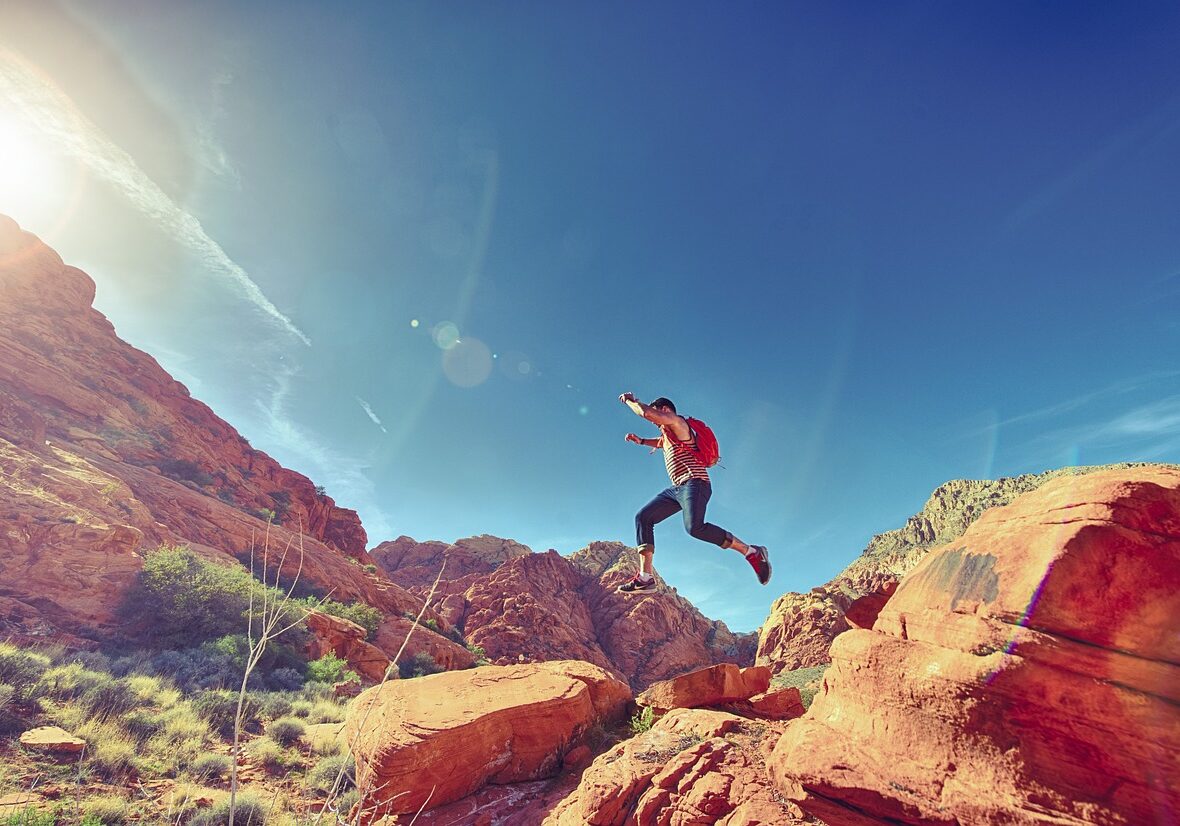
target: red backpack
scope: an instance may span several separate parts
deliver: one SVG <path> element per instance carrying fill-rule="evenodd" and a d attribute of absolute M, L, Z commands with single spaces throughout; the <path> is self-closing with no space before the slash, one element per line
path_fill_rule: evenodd
<path fill-rule="evenodd" d="M 714 433 L 703 421 L 690 417 L 685 417 L 690 428 L 696 436 L 695 445 L 693 452 L 706 468 L 711 467 L 718 463 L 720 456 L 718 442 Z"/>

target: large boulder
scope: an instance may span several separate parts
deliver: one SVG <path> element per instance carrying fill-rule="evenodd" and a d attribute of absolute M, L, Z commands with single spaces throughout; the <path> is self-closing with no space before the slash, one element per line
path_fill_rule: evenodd
<path fill-rule="evenodd" d="M 804 822 L 802 810 L 782 800 L 768 776 L 759 742 L 769 733 L 781 731 L 724 712 L 700 709 L 677 709 L 668 713 L 647 731 L 620 744 L 598 757 L 584 773 L 577 789 L 553 808 L 543 826 L 609 826 L 671 824 L 719 824 L 723 826 L 786 825 Z"/>
<path fill-rule="evenodd" d="M 632 698 L 628 687 L 596 666 L 575 660 L 511 666 L 489 666 L 388 683 L 369 689 L 351 704 L 345 732 L 357 762 L 357 783 L 363 794 L 362 810 L 371 818 L 438 807 L 471 795 L 485 785 L 518 783 L 553 776 L 562 766 L 564 757 L 594 725 L 620 720 Z"/>
<path fill-rule="evenodd" d="M 1180 468 L 1156 466 L 1056 478 L 1007 506 L 987 511 L 961 538 L 927 555 L 903 581 L 870 630 L 854 629 L 835 639 L 822 691 L 805 717 L 793 722 L 775 748 L 772 769 L 782 790 L 808 811 L 832 823 L 985 824 L 1149 824 L 1180 810 L 1180 633 Z"/>
<path fill-rule="evenodd" d="M 636 702 L 661 714 L 675 708 L 700 708 L 747 700 L 766 691 L 769 685 L 770 677 L 769 669 L 758 667 L 742 669 L 735 665 L 726 663 L 698 670 L 653 684 L 636 698 Z"/>

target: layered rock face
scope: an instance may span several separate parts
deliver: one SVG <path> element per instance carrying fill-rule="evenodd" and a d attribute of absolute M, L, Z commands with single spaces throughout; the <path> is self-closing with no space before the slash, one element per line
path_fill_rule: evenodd
<path fill-rule="evenodd" d="M 543 822 L 543 826 L 605 826 L 685 824 L 717 824 L 721 826 L 785 825 L 808 822 L 799 808 L 782 800 L 766 772 L 763 746 L 779 735 L 781 724 L 756 723 L 722 711 L 699 709 L 675 709 L 660 719 L 650 730 L 620 744 L 596 759 L 583 774 L 578 787 L 556 805 Z"/>
<path fill-rule="evenodd" d="M 1180 570 L 1180 468 L 1149 466 L 1058 477 L 1007 505 L 987 512 L 960 538 L 926 556 L 901 583 L 870 630 L 854 629 L 836 638 L 823 689 L 806 716 L 792 723 L 774 751 L 772 768 L 781 789 L 811 813 L 831 823 L 984 824 L 1143 824 L 1168 822 L 1180 808 Z"/>
<path fill-rule="evenodd" d="M 1105 469 L 1101 467 L 1077 467 L 990 481 L 954 480 L 937 487 L 919 514 L 911 516 L 904 527 L 875 536 L 860 556 L 831 581 L 804 594 L 789 592 L 777 598 L 760 630 L 756 663 L 770 667 L 776 673 L 829 663 L 829 647 L 837 635 L 865 621 L 856 615 L 866 612 L 870 620 L 890 596 L 898 581 L 921 561 L 930 548 L 955 540 L 988 509 L 1008 504 L 1017 497 L 1062 476 L 1074 476 Z M 1112 469 L 1140 467 L 1141 462 L 1107 466 Z M 850 606 L 859 600 L 859 609 L 848 617 Z"/>
<path fill-rule="evenodd" d="M 427 593 L 445 560 L 445 574 L 435 593 L 439 613 L 458 628 L 496 664 L 573 658 L 590 662 L 621 676 L 637 691 L 657 681 L 703 666 L 724 662 L 746 665 L 752 661 L 755 638 L 752 634 L 733 634 L 722 622 L 706 619 L 692 604 L 662 584 L 655 594 L 638 597 L 619 594 L 614 589 L 633 574 L 634 553 L 621 543 L 596 542 L 566 558 L 553 551 L 534 553 L 520 544 L 487 536 L 461 540 L 450 547 L 437 543 L 415 543 L 406 537 L 375 547 L 373 555 L 395 581 L 417 594 Z"/>
<path fill-rule="evenodd" d="M 364 692 L 350 707 L 345 733 L 357 762 L 357 784 L 363 795 L 361 807 L 366 819 L 442 806 L 471 795 L 487 784 L 504 785 L 550 777 L 562 767 L 566 753 L 577 746 L 590 727 L 619 720 L 631 698 L 630 690 L 601 669 L 580 661 L 553 662 L 502 667 L 488 666 L 473 671 L 451 672 L 381 685 Z"/>
<path fill-rule="evenodd" d="M 303 475 L 286 469 L 256 449 L 164 371 L 154 359 L 119 339 L 107 319 L 91 307 L 96 286 L 84 272 L 65 264 L 53 250 L 0 215 L 0 511 L 6 528 L 0 538 L 0 636 L 26 642 L 56 640 L 77 645 L 112 633 L 120 623 L 115 613 L 141 566 L 141 554 L 162 544 L 187 544 L 207 558 L 233 564 L 253 547 L 260 558 L 267 544 L 273 561 L 287 547 L 289 572 L 293 572 L 302 548 L 302 578 L 345 602 L 361 600 L 392 616 L 415 610 L 421 601 L 383 577 L 364 573 L 366 535 L 355 513 L 338 507 Z M 281 523 L 267 531 L 267 510 Z"/>

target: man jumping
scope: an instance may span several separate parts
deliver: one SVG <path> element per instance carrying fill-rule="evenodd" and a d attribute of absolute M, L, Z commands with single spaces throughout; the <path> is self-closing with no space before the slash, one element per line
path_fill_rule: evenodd
<path fill-rule="evenodd" d="M 661 435 L 653 439 L 641 438 L 632 432 L 625 435 L 627 441 L 653 448 L 662 448 L 667 471 L 672 484 L 641 509 L 636 516 L 637 549 L 640 559 L 640 570 L 634 578 L 617 589 L 621 593 L 649 592 L 656 589 L 652 563 L 654 552 L 654 526 L 678 511 L 683 511 L 684 526 L 690 535 L 723 548 L 731 548 L 742 554 L 754 570 L 761 584 L 766 585 L 772 575 L 767 550 L 764 546 L 748 545 L 724 529 L 705 521 L 705 509 L 711 494 L 711 483 L 706 467 L 694 451 L 697 437 L 684 417 L 677 414 L 674 404 L 667 398 L 659 397 L 648 405 L 640 402 L 629 391 L 618 398 L 634 412 L 659 427 Z"/>

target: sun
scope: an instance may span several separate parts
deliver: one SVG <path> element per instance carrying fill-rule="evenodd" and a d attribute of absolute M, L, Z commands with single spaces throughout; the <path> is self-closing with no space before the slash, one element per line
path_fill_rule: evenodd
<path fill-rule="evenodd" d="M 73 164 L 47 147 L 48 140 L 15 112 L 0 104 L 0 212 L 14 218 L 22 225 L 29 226 L 60 220 L 73 196 L 69 172 Z"/>

